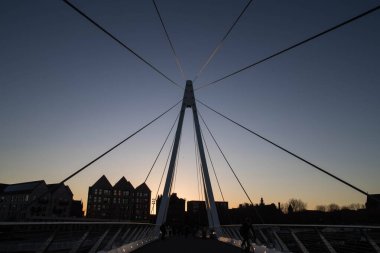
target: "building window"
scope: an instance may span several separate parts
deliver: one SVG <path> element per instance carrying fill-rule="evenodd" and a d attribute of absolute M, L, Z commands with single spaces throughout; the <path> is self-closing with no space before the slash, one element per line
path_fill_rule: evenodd
<path fill-rule="evenodd" d="M 95 196 L 96 195 L 98 194 L 98 190 L 96 188 L 94 191 Z"/>

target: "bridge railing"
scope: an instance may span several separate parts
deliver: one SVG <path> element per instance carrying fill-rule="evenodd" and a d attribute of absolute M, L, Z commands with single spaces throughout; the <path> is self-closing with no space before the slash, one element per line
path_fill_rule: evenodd
<path fill-rule="evenodd" d="M 332 253 L 345 252 L 375 252 L 380 253 L 380 226 L 350 226 L 328 225 L 304 225 L 282 224 L 264 224 L 262 225 L 253 225 L 256 237 L 256 252 L 300 252 L 304 253 L 313 252 L 328 252 Z M 221 240 L 235 245 L 240 246 L 242 238 L 239 232 L 241 225 L 227 225 L 221 227 Z"/>
<path fill-rule="evenodd" d="M 68 252 L 72 253 L 81 252 L 90 252 L 109 251 L 118 249 L 124 252 L 129 252 L 145 244 L 157 239 L 155 231 L 155 225 L 146 223 L 118 222 L 0 222 L 0 252 Z"/>

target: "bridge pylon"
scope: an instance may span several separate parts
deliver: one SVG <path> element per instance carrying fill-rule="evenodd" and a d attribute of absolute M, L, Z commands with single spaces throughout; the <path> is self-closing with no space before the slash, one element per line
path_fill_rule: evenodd
<path fill-rule="evenodd" d="M 194 95 L 193 84 L 191 80 L 187 80 L 178 123 L 170 161 L 164 190 L 159 209 L 156 222 L 157 228 L 165 222 L 166 220 L 168 210 L 171 191 L 174 178 L 176 161 L 183 122 L 185 112 L 187 108 L 191 108 L 193 112 L 193 117 L 201 165 L 201 170 L 203 177 L 202 182 L 204 186 L 205 202 L 209 225 L 209 228 L 214 230 L 217 234 L 220 234 L 220 224 L 215 202 L 208 170 L 206 158 L 204 150 L 197 109 Z"/>

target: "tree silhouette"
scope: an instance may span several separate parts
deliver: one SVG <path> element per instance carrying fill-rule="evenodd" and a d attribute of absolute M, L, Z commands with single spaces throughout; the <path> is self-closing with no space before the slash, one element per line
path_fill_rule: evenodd
<path fill-rule="evenodd" d="M 325 205 L 317 205 L 316 208 L 317 211 L 326 212 L 327 208 Z"/>
<path fill-rule="evenodd" d="M 330 204 L 329 204 L 327 208 L 329 212 L 339 211 L 340 209 L 339 205 L 335 204 L 336 203 L 332 203 Z"/>

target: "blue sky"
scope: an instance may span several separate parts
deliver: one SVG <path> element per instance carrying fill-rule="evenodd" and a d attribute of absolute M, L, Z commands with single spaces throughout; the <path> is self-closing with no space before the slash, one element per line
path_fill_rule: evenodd
<path fill-rule="evenodd" d="M 83 18 L 61 1 L 0 1 L 0 29 L 2 33 L 0 41 L 0 177 L 3 184 L 44 179 L 49 183 L 58 182 L 145 124 L 181 99 L 183 91 L 171 84 Z M 338 176 L 371 193 L 380 193 L 379 179 L 380 175 L 380 104 L 379 100 L 380 12 L 377 11 L 353 23 L 246 71 L 196 92 L 196 97 L 226 115 Z M 378 1 L 258 1 L 253 2 L 225 42 L 222 48 L 194 84 L 195 87 L 215 80 L 299 41 L 376 6 Z M 311 209 L 318 204 L 337 203 L 341 205 L 366 202 L 364 196 L 282 152 L 198 105 L 199 109 L 255 203 L 262 197 L 268 203 L 284 202 L 293 197 L 303 199 Z M 248 1 L 164 1 L 157 3 L 188 79 L 192 79 Z M 185 81 L 181 76 L 151 1 L 71 1 L 130 47 L 179 84 L 184 85 Z M 88 188 L 104 173 L 114 185 L 122 175 L 136 186 L 142 183 L 179 111 L 178 107 L 162 119 L 68 182 L 76 197 L 86 200 Z M 179 195 L 189 200 L 198 198 L 191 110 L 185 117 L 175 190 Z M 225 197 L 233 207 L 247 200 L 208 134 L 206 138 Z M 169 147 L 167 144 L 148 182 L 152 192 L 156 192 Z M 215 198 L 221 199 L 212 176 Z"/>

